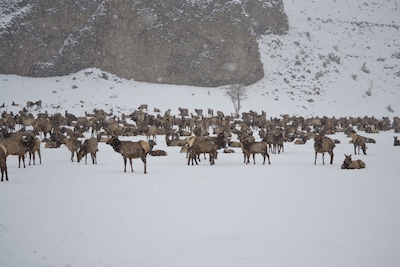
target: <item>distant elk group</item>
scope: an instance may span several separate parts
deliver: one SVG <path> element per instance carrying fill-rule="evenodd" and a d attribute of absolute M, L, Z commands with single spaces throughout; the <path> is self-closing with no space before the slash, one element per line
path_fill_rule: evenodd
<path fill-rule="evenodd" d="M 176 115 L 169 109 L 162 114 L 158 108 L 154 108 L 154 113 L 149 113 L 148 104 L 142 104 L 130 114 L 124 114 L 116 115 L 100 109 L 95 109 L 91 112 L 85 112 L 85 116 L 77 116 L 69 112 L 49 114 L 48 112 L 40 112 L 42 108 L 42 101 L 30 101 L 16 114 L 2 111 L 0 121 L 0 165 L 2 173 L 8 178 L 6 159 L 8 155 L 17 155 L 25 167 L 25 154 L 29 154 L 35 165 L 35 153 L 41 163 L 40 142 L 45 142 L 45 148 L 57 148 L 64 144 L 71 153 L 71 162 L 76 154 L 78 163 L 84 156 L 87 163 L 87 154 L 91 155 L 93 164 L 97 163 L 98 142 L 107 142 L 114 150 L 122 155 L 126 172 L 126 162 L 138 157 L 144 162 L 144 172 L 147 173 L 146 158 L 147 154 L 154 156 L 164 156 L 168 154 L 164 151 L 152 148 L 156 145 L 156 136 L 165 135 L 165 142 L 167 146 L 178 146 L 186 148 L 188 165 L 198 163 L 200 154 L 208 154 L 210 163 L 214 165 L 220 148 L 226 153 L 233 152 L 228 147 L 233 147 L 241 148 L 244 156 L 244 163 L 249 164 L 251 155 L 255 164 L 255 155 L 260 154 L 263 158 L 263 165 L 267 160 L 270 165 L 270 154 L 284 153 L 284 142 L 292 142 L 299 144 L 303 144 L 314 138 L 315 165 L 317 161 L 317 155 L 321 153 L 324 164 L 324 153 L 330 154 L 330 163 L 333 163 L 335 143 L 325 135 L 343 132 L 349 136 L 354 146 L 354 154 L 359 154 L 361 149 L 365 155 L 367 148 L 366 143 L 374 141 L 358 135 L 356 131 L 362 131 L 369 133 L 392 130 L 396 133 L 400 132 L 400 118 L 394 117 L 392 122 L 387 116 L 380 119 L 372 117 L 350 117 L 338 118 L 318 117 L 306 118 L 299 116 L 282 115 L 278 118 L 267 118 L 266 112 L 259 113 L 254 111 L 244 112 L 239 116 L 230 114 L 226 115 L 221 111 L 214 112 L 210 107 L 205 114 L 202 109 L 196 109 L 192 112 L 186 108 L 179 107 Z M 120 139 L 142 135 L 146 136 L 146 141 L 138 142 L 125 141 Z M 395 136 L 393 145 L 398 146 L 399 142 Z M 252 134 L 258 131 L 258 137 Z M 232 138 L 237 136 L 237 141 Z M 85 140 L 87 135 L 91 136 Z"/>

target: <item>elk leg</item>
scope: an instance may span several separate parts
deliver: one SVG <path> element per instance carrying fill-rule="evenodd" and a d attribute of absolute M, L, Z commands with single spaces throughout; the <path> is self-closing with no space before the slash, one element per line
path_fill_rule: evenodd
<path fill-rule="evenodd" d="M 125 157 L 123 158 L 124 162 L 124 172 L 126 172 L 126 170 L 127 158 Z"/>
<path fill-rule="evenodd" d="M 144 172 L 146 175 L 147 171 L 146 156 L 147 155 L 145 155 L 143 156 L 142 157 L 142 161 L 144 165 Z"/>
<path fill-rule="evenodd" d="M 132 158 L 129 158 L 129 160 L 131 168 L 131 172 L 133 172 Z"/>

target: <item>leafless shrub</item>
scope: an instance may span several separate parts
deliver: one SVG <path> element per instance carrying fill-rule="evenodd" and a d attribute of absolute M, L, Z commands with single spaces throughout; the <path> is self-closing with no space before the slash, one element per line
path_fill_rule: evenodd
<path fill-rule="evenodd" d="M 226 95 L 229 96 L 235 109 L 235 114 L 238 115 L 240 110 L 242 106 L 242 101 L 246 100 L 247 98 L 246 89 L 247 88 L 240 84 L 234 84 L 236 85 L 231 85 L 227 90 Z"/>

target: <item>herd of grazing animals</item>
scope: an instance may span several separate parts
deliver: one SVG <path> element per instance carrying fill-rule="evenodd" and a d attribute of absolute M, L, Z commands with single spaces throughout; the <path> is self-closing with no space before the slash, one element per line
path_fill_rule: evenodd
<path fill-rule="evenodd" d="M 309 140 L 314 139 L 315 165 L 317 161 L 317 155 L 322 153 L 322 161 L 324 165 L 324 153 L 330 154 L 330 164 L 333 164 L 335 141 L 325 136 L 340 132 L 346 133 L 354 147 L 354 154 L 360 154 L 361 149 L 366 156 L 367 143 L 374 143 L 375 140 L 358 135 L 355 129 L 369 133 L 392 130 L 396 133 L 400 133 L 400 118 L 394 117 L 392 122 L 388 117 L 377 119 L 373 117 L 355 118 L 335 118 L 321 117 L 306 118 L 299 116 L 283 115 L 279 118 L 266 118 L 266 112 L 257 113 L 251 110 L 240 115 L 226 115 L 218 110 L 215 117 L 213 110 L 209 108 L 206 117 L 201 109 L 195 109 L 193 114 L 186 108 L 179 107 L 179 114 L 174 116 L 169 108 L 162 116 L 159 109 L 154 108 L 157 114 L 148 114 L 148 104 L 143 104 L 130 114 L 123 114 L 119 117 L 96 108 L 92 113 L 85 112 L 84 116 L 78 117 L 68 112 L 51 114 L 39 112 L 42 106 L 42 101 L 28 101 L 26 106 L 16 114 L 3 111 L 0 120 L 0 166 L 2 174 L 8 181 L 8 175 L 6 161 L 9 155 L 18 155 L 19 167 L 25 167 L 25 155 L 29 153 L 29 164 L 36 164 L 35 154 L 39 155 L 39 163 L 41 164 L 40 142 L 45 142 L 45 148 L 57 148 L 63 145 L 71 152 L 71 162 L 76 157 L 78 162 L 84 157 L 87 165 L 87 154 L 91 155 L 93 165 L 97 163 L 98 142 L 105 142 L 112 147 L 114 151 L 121 154 L 124 162 L 125 173 L 128 159 L 133 173 L 132 159 L 140 158 L 144 165 L 144 173 L 147 173 L 147 155 L 156 156 L 168 156 L 166 151 L 154 149 L 157 135 L 164 135 L 166 146 L 180 146 L 187 154 L 187 165 L 198 163 L 201 154 L 208 154 L 211 166 L 215 163 L 220 148 L 225 153 L 235 152 L 228 147 L 241 148 L 245 164 L 249 164 L 251 154 L 255 165 L 255 155 L 259 154 L 270 164 L 270 153 L 284 153 L 284 142 L 292 142 L 296 144 L 304 144 Z M 350 169 L 365 168 L 365 163 L 351 160 L 351 155 L 346 156 L 341 169 Z M 146 136 L 146 141 L 133 142 L 119 139 L 121 137 L 127 138 L 142 135 Z M 394 135 L 394 146 L 400 146 L 399 140 Z M 260 141 L 256 141 L 253 131 L 258 131 Z M 231 139 L 235 135 L 239 137 L 237 141 Z M 31 112 L 36 106 L 36 116 Z M 90 138 L 84 139 L 89 134 Z"/>

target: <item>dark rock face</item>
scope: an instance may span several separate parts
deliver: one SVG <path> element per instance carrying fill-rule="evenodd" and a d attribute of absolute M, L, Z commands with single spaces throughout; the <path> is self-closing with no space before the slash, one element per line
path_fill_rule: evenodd
<path fill-rule="evenodd" d="M 22 0 L 2 4 L 2 17 L 10 18 L 8 23 L 0 24 L 0 73 L 40 77 L 63 75 L 91 67 L 95 67 L 114 74 L 120 77 L 140 81 L 205 86 L 218 86 L 228 84 L 252 84 L 261 79 L 264 74 L 257 43 L 256 37 L 264 33 L 284 34 L 288 28 L 288 22 L 283 9 L 282 0 L 253 0 L 233 1 L 223 0 L 211 1 L 195 0 L 177 1 L 173 0 L 159 1 L 130 0 L 100 1 L 84 1 Z"/>

